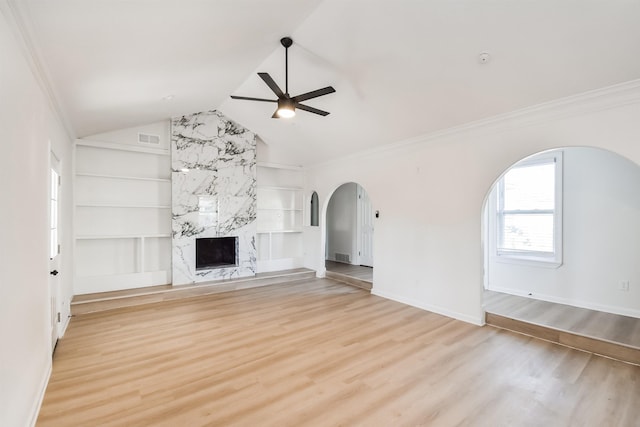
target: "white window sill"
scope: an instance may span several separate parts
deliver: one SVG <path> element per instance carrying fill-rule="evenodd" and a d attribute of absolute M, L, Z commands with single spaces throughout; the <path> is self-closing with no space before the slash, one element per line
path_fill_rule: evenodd
<path fill-rule="evenodd" d="M 557 269 L 562 265 L 562 261 L 555 258 L 547 257 L 531 256 L 515 254 L 508 254 L 504 253 L 493 256 L 495 261 L 500 263 L 522 265 L 542 268 Z"/>

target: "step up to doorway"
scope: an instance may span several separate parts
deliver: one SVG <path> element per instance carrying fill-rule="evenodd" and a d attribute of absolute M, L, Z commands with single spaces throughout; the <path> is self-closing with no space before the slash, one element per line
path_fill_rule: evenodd
<path fill-rule="evenodd" d="M 594 337 L 590 337 L 545 326 L 533 324 L 522 320 L 514 319 L 491 313 L 486 313 L 486 322 L 487 324 L 553 342 L 596 354 L 635 364 L 640 365 L 640 348 L 633 347 L 623 344 Z"/>
<path fill-rule="evenodd" d="M 316 274 L 313 270 L 302 268 L 265 273 L 260 273 L 253 277 L 239 278 L 189 285 L 174 286 L 168 285 L 82 295 L 76 295 L 71 303 L 71 315 L 76 315 L 159 302 L 193 297 L 250 288 L 265 286 L 273 284 L 289 282 L 314 278 Z"/>
<path fill-rule="evenodd" d="M 485 320 L 487 324 L 592 353 L 635 364 L 640 365 L 640 319 L 523 297 L 485 290 Z"/>
<path fill-rule="evenodd" d="M 332 271 L 327 270 L 325 274 L 326 278 L 329 278 L 343 283 L 363 289 L 371 292 L 372 286 L 372 282 L 365 280 L 360 279 L 350 276 Z"/>

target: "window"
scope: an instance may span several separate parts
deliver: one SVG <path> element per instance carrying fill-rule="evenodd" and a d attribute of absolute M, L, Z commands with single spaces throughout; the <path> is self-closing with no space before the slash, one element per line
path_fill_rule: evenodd
<path fill-rule="evenodd" d="M 561 208 L 562 204 L 562 152 L 558 151 L 542 154 L 518 163 L 508 170 L 498 183 L 496 232 L 496 246 L 498 258 L 504 260 L 547 263 L 558 267 L 562 261 L 562 222 Z"/>
<path fill-rule="evenodd" d="M 315 190 L 312 194 L 311 198 L 310 215 L 310 225 L 313 226 L 318 226 L 319 224 L 319 205 L 318 196 Z"/>
<path fill-rule="evenodd" d="M 58 254 L 58 197 L 59 175 L 54 169 L 51 169 L 51 175 L 50 179 L 51 183 L 50 194 L 50 259 L 54 259 Z"/>

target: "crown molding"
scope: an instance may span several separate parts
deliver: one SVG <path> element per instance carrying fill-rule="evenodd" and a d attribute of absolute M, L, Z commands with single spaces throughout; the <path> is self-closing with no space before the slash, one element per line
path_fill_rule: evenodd
<path fill-rule="evenodd" d="M 76 139 L 76 135 L 70 121 L 63 108 L 59 100 L 60 98 L 51 82 L 50 75 L 42 59 L 40 51 L 34 41 L 35 38 L 30 21 L 24 18 L 29 15 L 27 2 L 19 0 L 0 0 L 0 12 L 4 16 L 9 27 L 15 37 L 15 39 L 34 77 L 46 98 L 51 110 L 58 119 L 70 140 Z"/>
<path fill-rule="evenodd" d="M 386 144 L 375 148 L 364 150 L 335 159 L 305 166 L 309 170 L 335 165 L 387 152 L 394 151 L 416 145 L 425 145 L 439 140 L 473 132 L 486 133 L 496 133 L 516 127 L 523 127 L 550 122 L 555 120 L 592 113 L 633 104 L 640 103 L 640 79 L 621 83 L 542 103 L 453 127 Z"/>

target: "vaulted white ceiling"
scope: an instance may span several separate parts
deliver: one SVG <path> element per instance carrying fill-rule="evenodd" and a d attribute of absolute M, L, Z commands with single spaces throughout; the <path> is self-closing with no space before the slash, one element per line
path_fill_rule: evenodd
<path fill-rule="evenodd" d="M 78 137 L 147 123 L 207 109 L 217 109 L 259 134 L 268 145 L 270 160 L 282 163 L 311 164 L 433 132 L 540 103 L 640 78 L 640 0 L 259 0 L 24 0 L 20 9 L 61 106 Z M 305 103 L 332 112 L 325 118 L 301 111 L 291 120 L 271 119 L 275 104 L 232 100 L 229 94 L 273 98 L 273 94 L 255 73 L 265 71 L 284 87 L 284 51 L 278 40 L 289 34 L 295 41 L 289 52 L 289 88 L 292 96 L 332 84 L 338 92 Z M 477 58 L 481 52 L 489 52 L 492 60 L 482 65 Z"/>

